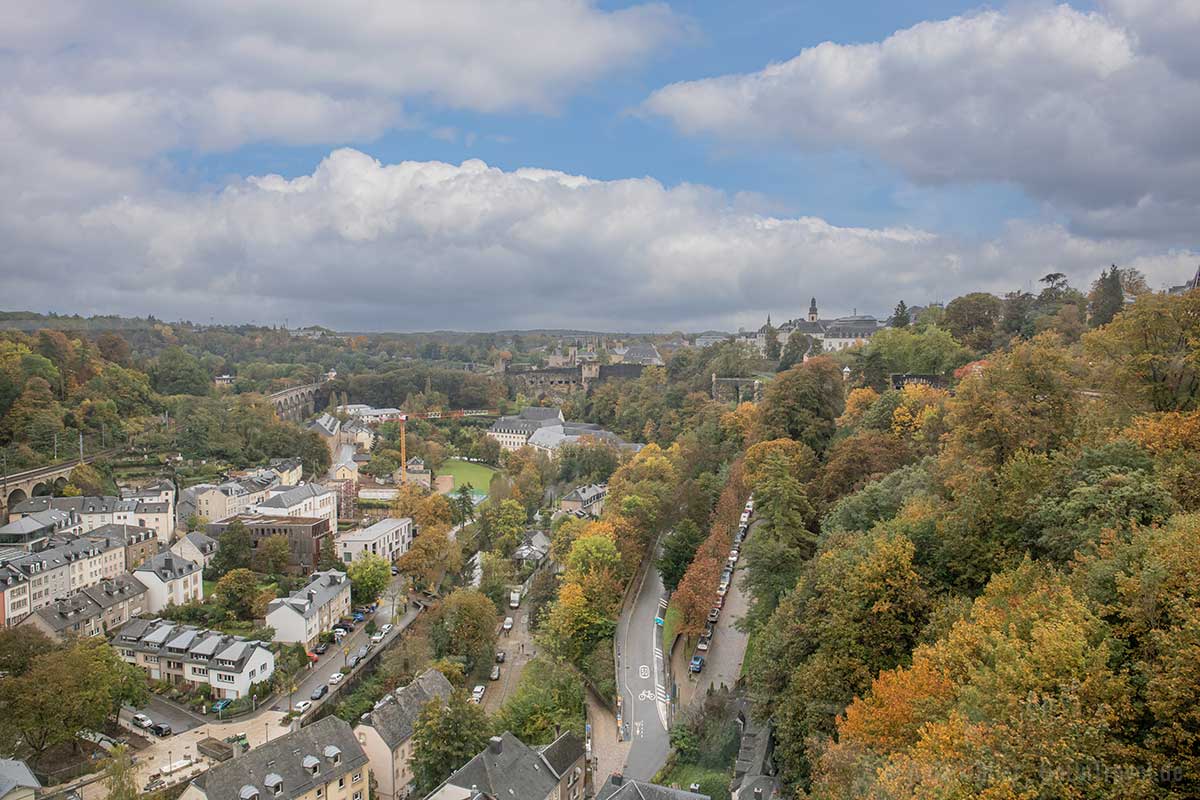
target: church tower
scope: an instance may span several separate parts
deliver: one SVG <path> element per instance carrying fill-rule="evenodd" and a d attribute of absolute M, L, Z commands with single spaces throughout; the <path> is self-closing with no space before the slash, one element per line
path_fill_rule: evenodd
<path fill-rule="evenodd" d="M 818 309 L 816 300 L 814 296 L 810 301 L 810 305 L 808 313 L 808 321 L 815 322 L 818 320 Z"/>

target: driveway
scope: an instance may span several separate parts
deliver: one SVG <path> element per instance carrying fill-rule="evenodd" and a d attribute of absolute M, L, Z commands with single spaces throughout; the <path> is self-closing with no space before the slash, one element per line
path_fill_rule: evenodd
<path fill-rule="evenodd" d="M 133 727 L 129 720 L 134 713 L 143 713 L 156 723 L 164 722 L 170 725 L 174 734 L 179 734 L 200 726 L 206 722 L 205 718 L 191 712 L 177 704 L 169 702 L 158 696 L 151 694 L 147 704 L 139 708 L 123 707 L 118 719 L 119 723 L 136 731 L 147 738 L 154 739 L 153 734 Z"/>

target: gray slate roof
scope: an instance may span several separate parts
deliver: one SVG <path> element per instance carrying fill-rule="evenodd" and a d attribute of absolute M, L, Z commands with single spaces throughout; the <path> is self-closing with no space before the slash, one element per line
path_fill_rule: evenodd
<path fill-rule="evenodd" d="M 538 751 L 527 746 L 507 730 L 501 736 L 493 737 L 486 748 L 449 777 L 443 784 L 468 789 L 475 787 L 482 796 L 490 799 L 505 800 L 545 798 L 558 783 L 562 774 Z M 584 755 L 583 745 L 573 734 L 567 733 L 562 737 L 572 737 L 573 745 L 565 745 L 555 755 L 560 763 L 570 755 L 570 747 L 576 747 L 571 763 Z M 543 749 L 555 748 L 557 740 Z"/>
<path fill-rule="evenodd" d="M 234 800 L 249 795 L 242 792 L 245 787 L 253 787 L 261 800 L 272 798 L 287 800 L 301 796 L 317 787 L 362 768 L 367 762 L 366 754 L 355 738 L 349 725 L 338 717 L 328 716 L 306 727 L 263 744 L 238 757 L 213 767 L 193 780 L 193 784 L 204 792 L 210 800 Z M 270 777 L 280 778 L 281 790 L 278 795 L 266 786 Z M 314 758 L 318 765 L 318 775 L 314 777 L 304 765 L 306 760 L 312 765 Z M 360 784 L 364 797 L 367 793 L 367 781 L 365 775 Z"/>
<path fill-rule="evenodd" d="M 147 560 L 135 569 L 135 573 L 142 572 L 153 572 L 164 582 L 180 578 L 200 570 L 200 565 L 194 562 L 167 551 L 159 554 Z"/>
<path fill-rule="evenodd" d="M 190 532 L 184 535 L 202 554 L 207 555 L 210 553 L 215 553 L 219 547 L 219 542 L 215 539 L 197 531 L 198 532 Z"/>
<path fill-rule="evenodd" d="M 667 787 L 643 781 L 631 779 L 620 779 L 618 775 L 613 777 L 603 785 L 596 794 L 596 800 L 712 800 L 709 796 L 684 790 Z M 622 780 L 619 784 L 615 782 L 616 778 Z"/>
<path fill-rule="evenodd" d="M 140 581 L 128 574 L 121 574 L 112 579 L 76 592 L 68 597 L 57 600 L 49 606 L 42 607 L 35 612 L 47 626 L 56 632 L 60 632 L 81 621 L 98 617 L 108 608 L 145 593 L 147 589 Z"/>
<path fill-rule="evenodd" d="M 31 787 L 37 789 L 42 787 L 40 783 L 24 761 L 9 759 L 0 759 L 0 798 L 17 787 Z"/>
<path fill-rule="evenodd" d="M 299 504 L 310 498 L 315 498 L 332 492 L 320 484 L 308 483 L 292 487 L 279 487 L 285 489 L 257 504 L 261 508 L 285 509 Z"/>
<path fill-rule="evenodd" d="M 317 614 L 319 609 L 344 590 L 348 580 L 345 572 L 330 570 L 325 572 L 315 572 L 309 583 L 291 593 L 288 597 L 271 600 L 268 606 L 268 614 L 283 606 L 289 607 L 302 615 L 307 619 Z"/>
<path fill-rule="evenodd" d="M 431 700 L 447 698 L 453 691 L 453 687 L 439 671 L 430 668 L 413 680 L 409 685 L 390 694 L 374 709 L 363 716 L 361 723 L 375 729 L 390 749 L 394 749 L 412 736 L 416 721 L 421 711 Z"/>

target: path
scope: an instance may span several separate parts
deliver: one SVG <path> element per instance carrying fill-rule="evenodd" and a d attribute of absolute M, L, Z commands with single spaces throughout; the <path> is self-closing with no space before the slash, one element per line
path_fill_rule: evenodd
<path fill-rule="evenodd" d="M 592 780 L 594 786 L 602 786 L 612 774 L 622 770 L 630 752 L 631 742 L 619 740 L 615 715 L 611 711 L 589 687 L 585 687 L 587 718 L 590 729 L 590 743 L 593 762 Z"/>

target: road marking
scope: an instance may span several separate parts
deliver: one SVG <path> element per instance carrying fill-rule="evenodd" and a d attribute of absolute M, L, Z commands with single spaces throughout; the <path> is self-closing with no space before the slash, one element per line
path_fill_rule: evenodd
<path fill-rule="evenodd" d="M 643 679 L 648 679 L 650 676 L 650 670 L 649 666 L 645 665 L 641 665 L 639 668 L 639 677 Z"/>

